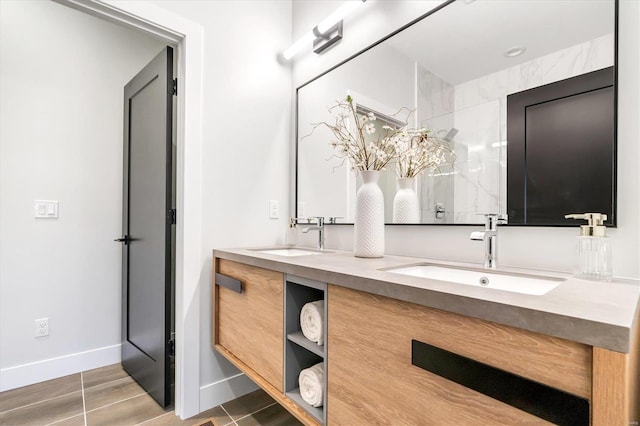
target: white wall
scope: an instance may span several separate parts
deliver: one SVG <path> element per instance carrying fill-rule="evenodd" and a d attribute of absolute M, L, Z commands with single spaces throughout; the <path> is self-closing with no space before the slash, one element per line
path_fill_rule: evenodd
<path fill-rule="evenodd" d="M 4 1 L 0 2 L 0 122 L 0 348 L 0 390 L 6 389 L 120 361 L 121 250 L 112 240 L 121 234 L 123 86 L 165 46 L 154 39 L 48 1 Z M 33 205 L 35 199 L 58 200 L 60 217 L 56 220 L 35 219 Z M 34 339 L 34 319 L 43 317 L 50 319 L 50 336 Z"/>
<path fill-rule="evenodd" d="M 202 263 L 199 295 L 192 302 L 200 305 L 200 374 L 201 392 L 199 404 L 201 411 L 248 391 L 252 385 L 237 375 L 238 371 L 214 352 L 211 346 L 211 249 L 217 247 L 283 244 L 289 208 L 289 140 L 291 129 L 291 68 L 277 61 L 278 53 L 291 42 L 291 3 L 287 1 L 156 1 L 156 5 L 202 25 L 205 31 L 203 112 L 204 118 L 202 157 L 203 181 Z M 88 293 L 98 296 L 108 308 L 92 305 L 86 309 L 101 318 L 103 309 L 116 310 L 116 324 L 96 337 L 119 343 L 120 263 L 118 246 L 110 241 L 120 233 L 120 178 L 122 109 L 116 113 L 117 129 L 114 135 L 118 155 L 115 176 L 117 193 L 103 185 L 103 192 L 89 191 L 96 198 L 107 197 L 117 213 L 115 225 L 107 226 L 103 217 L 99 222 L 102 235 L 107 235 L 112 258 L 118 263 L 102 269 L 101 273 L 117 283 L 110 296 L 108 290 L 99 290 L 93 282 L 88 287 L 84 279 L 81 288 L 58 293 L 69 311 L 73 304 L 67 300 L 73 296 L 86 303 Z M 5 202 L 5 173 L 9 174 L 9 159 L 5 152 L 5 126 L 3 125 L 2 250 L 3 350 L 7 347 L 3 332 L 13 333 L 15 315 L 4 308 L 6 298 L 5 253 L 15 256 L 21 254 L 14 248 L 4 249 L 11 242 L 5 220 L 5 207 L 13 203 Z M 2 1 L 3 63 L 18 64 L 20 60 L 5 60 L 5 45 L 12 38 L 4 35 L 21 28 L 21 22 L 15 22 L 17 28 L 4 23 L 10 19 L 9 6 L 18 9 L 17 3 Z M 98 36 L 94 28 L 111 25 L 47 1 L 48 8 L 75 15 L 91 22 L 92 28 L 84 28 L 82 41 Z M 28 195 L 26 211 L 31 215 L 33 198 L 57 198 L 61 200 L 61 223 L 70 209 L 60 194 Z M 33 318 L 44 316 L 51 317 L 52 337 L 59 326 L 54 313 L 27 314 L 29 338 L 33 340 Z M 98 126 L 103 134 L 108 134 L 101 124 L 92 123 L 78 112 L 50 107 L 61 116 L 83 117 L 84 127 Z M 96 336 L 75 333 L 72 343 L 61 343 L 62 350 L 95 340 Z M 33 8 L 29 14 L 59 25 L 65 21 L 50 12 L 36 12 L 30 2 L 24 2 Z M 271 198 L 280 201 L 281 220 L 268 219 L 268 202 Z M 80 161 L 60 168 L 68 174 L 76 163 L 96 174 L 100 168 Z M 5 106 L 9 101 L 5 87 L 5 67 L 2 67 L 2 112 L 9 111 Z M 95 80 L 84 91 L 88 99 L 93 99 L 98 88 Z M 64 99 L 82 110 L 87 108 L 87 100 L 69 101 L 68 95 Z M 61 287 L 50 284 L 55 281 L 49 278 L 43 286 L 54 293 Z M 88 320 L 73 318 L 78 327 L 92 328 Z M 116 105 L 121 108 L 122 94 L 121 89 L 128 79 L 118 86 Z M 87 263 L 80 254 L 68 258 L 79 260 L 68 268 Z M 56 58 L 48 58 L 47 65 L 34 64 L 33 71 L 45 69 Z M 25 161 L 32 161 L 34 149 L 24 152 Z M 105 163 L 106 155 L 95 153 L 94 158 Z M 82 210 L 87 218 L 95 213 L 86 208 Z M 68 158 L 68 151 L 59 150 L 59 157 Z M 101 68 L 93 59 L 85 65 Z M 51 26 L 38 23 L 35 28 L 47 28 Z M 77 176 L 73 176 L 74 188 L 79 184 Z M 54 152 L 41 156 L 51 160 Z M 78 69 L 80 75 L 94 75 Z M 82 253 L 91 252 L 86 244 Z M 61 371 L 52 371 L 53 376 L 59 376 Z M 89 246 L 94 252 L 97 246 L 93 243 Z M 79 50 L 71 48 L 70 56 Z M 17 356 L 22 350 L 11 350 Z M 50 46 L 51 56 L 57 51 Z M 69 270 L 59 275 L 66 278 Z M 61 75 L 54 80 L 65 81 Z M 37 40 L 36 45 L 48 46 Z M 58 40 L 51 36 L 52 45 Z M 14 49 L 17 56 L 23 53 Z M 105 210 L 101 205 L 98 214 Z M 52 255 L 44 252 L 41 257 Z"/>
<path fill-rule="evenodd" d="M 298 99 L 301 107 L 298 111 L 299 129 L 298 176 L 297 181 L 301 197 L 298 201 L 298 216 L 341 217 L 343 222 L 353 222 L 355 207 L 356 174 L 352 171 L 350 162 L 334 156 L 335 151 L 327 141 L 335 139 L 328 128 L 321 126 L 314 130 L 312 124 L 320 121 L 331 122 L 333 117 L 326 108 L 345 98 L 348 91 L 356 103 L 389 116 L 397 114 L 396 119 L 405 120 L 409 114 L 400 109 L 414 107 L 415 65 L 410 59 L 391 47 L 381 46 L 376 55 L 364 54 L 357 59 L 346 64 L 341 73 L 330 73 L 299 90 Z M 383 175 L 380 182 L 384 193 L 395 194 L 395 168 L 389 168 Z M 386 218 L 391 221 L 392 196 L 388 201 Z M 390 187 L 385 193 L 383 185 L 388 182 Z M 398 78 L 398 83 L 392 84 L 394 76 Z M 381 63 L 387 64 L 380 68 Z"/>
<path fill-rule="evenodd" d="M 638 122 L 640 108 L 638 103 L 640 70 L 639 61 L 640 43 L 638 29 L 640 25 L 639 4 L 636 0 L 620 0 L 618 132 L 618 228 L 610 230 L 614 252 L 614 275 L 640 278 L 640 206 L 640 174 L 637 166 L 640 159 L 640 132 Z M 370 44 L 396 28 L 401 26 L 434 5 L 430 2 L 397 1 L 389 2 L 370 0 L 344 22 L 344 39 L 323 56 L 309 53 L 294 58 L 294 86 L 298 86 Z M 514 228 L 500 228 L 499 262 L 506 266 L 571 272 L 575 260 L 574 251 L 577 228 Z M 469 233 L 478 227 L 448 227 L 444 226 L 400 227 L 386 227 L 386 253 L 481 263 L 485 247 L 469 240 Z M 294 36 L 298 36 L 316 24 L 336 7 L 336 2 L 325 1 L 321 2 L 294 2 L 293 19 Z M 326 247 L 351 250 L 353 246 L 352 226 L 329 227 L 327 234 Z"/>
<path fill-rule="evenodd" d="M 291 129 L 291 67 L 278 63 L 278 55 L 291 41 L 291 1 L 158 1 L 154 4 L 202 25 L 204 30 L 203 135 L 202 157 L 203 193 L 202 252 L 204 256 L 200 281 L 200 298 L 193 303 L 200 303 L 200 411 L 246 392 L 249 388 L 246 380 L 234 377 L 239 372 L 211 348 L 211 249 L 216 248 L 282 244 L 288 221 L 289 201 L 289 153 Z M 269 200 L 280 200 L 281 219 L 268 219 Z"/>

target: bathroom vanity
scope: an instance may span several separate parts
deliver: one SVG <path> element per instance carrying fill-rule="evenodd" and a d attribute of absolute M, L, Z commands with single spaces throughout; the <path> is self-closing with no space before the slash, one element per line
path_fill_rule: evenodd
<path fill-rule="evenodd" d="M 363 260 L 343 251 L 319 252 L 308 250 L 231 249 L 214 251 L 213 316 L 213 346 L 255 382 L 305 424 L 534 424 L 543 423 L 609 425 L 628 425 L 638 421 L 640 338 L 639 310 L 640 285 L 637 281 L 591 282 L 561 274 L 501 268 L 483 284 L 458 284 L 455 271 L 484 273 L 474 265 L 395 256 Z M 325 346 L 306 343 L 294 325 L 302 303 L 320 298 L 325 300 Z M 296 391 L 299 370 L 323 361 L 326 381 L 325 404 L 319 408 L 309 407 Z M 413 269 L 422 271 L 435 267 L 453 273 L 429 278 Z M 495 278 L 506 278 L 513 286 L 502 290 L 490 288 Z"/>

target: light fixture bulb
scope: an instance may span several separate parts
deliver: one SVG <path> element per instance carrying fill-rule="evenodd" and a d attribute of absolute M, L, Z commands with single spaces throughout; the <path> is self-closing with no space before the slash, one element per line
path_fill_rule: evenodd
<path fill-rule="evenodd" d="M 514 57 L 518 56 L 522 54 L 526 51 L 526 48 L 521 46 L 515 46 L 505 51 L 504 56 L 509 57 Z"/>
<path fill-rule="evenodd" d="M 322 34 L 326 33 L 330 29 L 336 24 L 342 20 L 346 16 L 362 4 L 362 0 L 351 0 L 346 2 L 332 13 L 320 22 L 317 27 L 318 31 Z"/>
<path fill-rule="evenodd" d="M 289 60 L 290 59 L 302 50 L 312 45 L 312 43 L 315 37 L 312 32 L 309 32 L 284 51 L 282 55 L 285 60 Z"/>
<path fill-rule="evenodd" d="M 282 56 L 285 60 L 289 60 L 301 51 L 308 47 L 313 46 L 316 39 L 329 38 L 324 35 L 331 30 L 335 26 L 342 21 L 345 16 L 360 6 L 365 0 L 349 0 L 324 19 L 311 31 L 307 33 L 283 52 Z M 332 44 L 341 39 L 341 27 L 337 38 L 332 39 L 330 43 L 325 43 L 325 49 Z M 314 51 L 318 53 L 324 49 L 320 48 L 317 51 L 314 45 Z"/>

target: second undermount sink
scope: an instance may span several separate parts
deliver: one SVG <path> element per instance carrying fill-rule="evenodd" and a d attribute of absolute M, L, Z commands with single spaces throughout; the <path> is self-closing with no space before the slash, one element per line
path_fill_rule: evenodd
<path fill-rule="evenodd" d="M 512 292 L 531 295 L 544 295 L 566 280 L 561 278 L 543 277 L 537 277 L 532 275 L 500 273 L 486 271 L 482 270 L 466 269 L 427 264 L 421 265 L 413 265 L 388 269 L 384 271 L 400 274 L 468 285 Z"/>
<path fill-rule="evenodd" d="M 261 249 L 254 250 L 261 253 L 292 257 L 311 255 L 315 255 L 327 253 L 327 252 L 316 250 L 310 249 L 294 248 L 291 247 L 287 248 Z"/>

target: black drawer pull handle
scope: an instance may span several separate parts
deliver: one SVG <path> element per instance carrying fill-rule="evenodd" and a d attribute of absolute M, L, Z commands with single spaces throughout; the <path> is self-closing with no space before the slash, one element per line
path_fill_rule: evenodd
<path fill-rule="evenodd" d="M 571 426 L 589 425 L 590 408 L 589 400 L 532 380 L 454 353 L 416 340 L 412 340 L 411 352 L 412 364 L 437 375 L 524 411 L 555 424 Z"/>
<path fill-rule="evenodd" d="M 238 293 L 242 293 L 243 290 L 241 281 L 235 279 L 219 273 L 215 273 L 215 284 L 229 289 Z"/>

